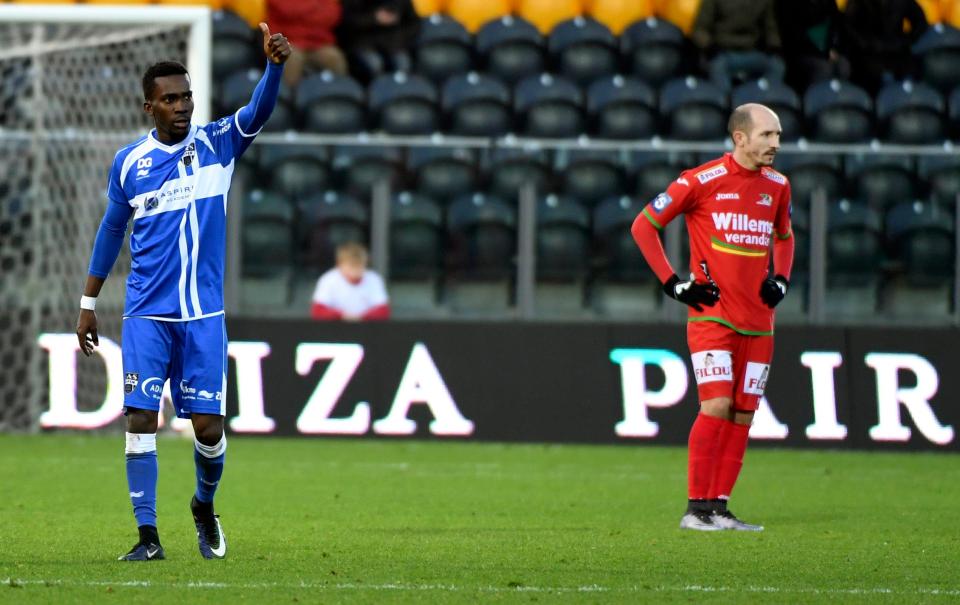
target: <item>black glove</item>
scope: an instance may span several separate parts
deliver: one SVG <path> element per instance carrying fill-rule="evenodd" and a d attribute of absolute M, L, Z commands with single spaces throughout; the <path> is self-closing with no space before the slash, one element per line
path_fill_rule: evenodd
<path fill-rule="evenodd" d="M 760 296 L 764 303 L 771 309 L 775 307 L 782 301 L 786 294 L 789 287 L 789 281 L 783 276 L 778 273 L 775 277 L 765 279 L 761 286 Z"/>
<path fill-rule="evenodd" d="M 668 296 L 688 305 L 698 311 L 703 311 L 702 305 L 713 307 L 720 298 L 720 289 L 713 283 L 700 283 L 695 281 L 692 274 L 690 280 L 682 281 L 675 273 L 663 284 L 663 290 Z"/>

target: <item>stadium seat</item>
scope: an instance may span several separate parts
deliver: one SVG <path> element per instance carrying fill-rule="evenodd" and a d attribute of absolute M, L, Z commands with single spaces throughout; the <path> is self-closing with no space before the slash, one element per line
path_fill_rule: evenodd
<path fill-rule="evenodd" d="M 682 31 L 669 21 L 651 17 L 633 24 L 624 31 L 620 38 L 623 55 L 627 58 L 631 72 L 637 77 L 653 86 L 659 86 L 668 80 L 683 72 L 685 49 L 686 42 Z"/>
<path fill-rule="evenodd" d="M 612 316 L 651 319 L 650 314 L 658 308 L 663 298 L 659 282 L 646 263 L 631 234 L 631 225 L 647 202 L 627 195 L 604 199 L 593 212 L 593 245 L 596 255 L 593 260 L 596 270 L 589 295 L 590 307 L 599 314 Z"/>
<path fill-rule="evenodd" d="M 257 28 L 259 23 L 266 20 L 266 0 L 224 0 L 224 8 L 230 10 L 240 17 L 252 28 Z"/>
<path fill-rule="evenodd" d="M 473 46 L 471 36 L 460 23 L 448 17 L 435 13 L 422 21 L 415 49 L 415 58 L 416 72 L 440 85 L 449 77 L 456 74 L 462 74 L 471 70 Z"/>
<path fill-rule="evenodd" d="M 555 173 L 558 177 L 560 191 L 566 196 L 582 204 L 592 207 L 604 199 L 624 194 L 628 188 L 622 153 L 617 151 L 597 150 L 561 149 L 556 152 L 555 161 Z"/>
<path fill-rule="evenodd" d="M 814 192 L 822 190 L 827 200 L 839 199 L 845 192 L 846 182 L 844 175 L 842 157 L 838 155 L 828 154 L 814 154 L 799 152 L 781 152 L 776 155 L 775 168 L 786 175 L 789 179 L 794 206 L 808 208 Z"/>
<path fill-rule="evenodd" d="M 299 228 L 305 248 L 302 266 L 325 270 L 333 265 L 335 260 L 335 250 L 338 245 L 349 242 L 367 243 L 368 239 L 369 211 L 367 206 L 351 196 L 332 190 L 324 192 L 319 192 L 302 200 L 299 205 L 301 217 Z"/>
<path fill-rule="evenodd" d="M 531 137 L 570 138 L 578 136 L 584 132 L 583 100 L 580 89 L 571 81 L 545 73 L 538 76 L 532 76 L 521 81 L 515 89 L 514 106 L 517 121 L 523 134 Z"/>
<path fill-rule="evenodd" d="M 667 123 L 666 134 L 671 138 L 686 140 L 710 140 L 727 138 L 726 129 L 728 117 L 728 105 L 725 93 L 711 82 L 690 76 L 669 80 L 660 91 L 660 112 Z"/>
<path fill-rule="evenodd" d="M 510 14 L 512 9 L 512 0 L 446 0 L 446 12 L 450 17 L 463 25 L 470 33 L 477 33 L 485 24 Z"/>
<path fill-rule="evenodd" d="M 222 9 L 224 4 L 223 0 L 154 0 L 157 4 L 164 5 L 171 5 L 206 6 L 214 10 Z"/>
<path fill-rule="evenodd" d="M 515 201 L 522 187 L 532 185 L 537 193 L 542 194 L 553 190 L 551 164 L 547 152 L 539 149 L 496 148 L 491 150 L 483 166 L 488 182 L 488 190 L 493 195 L 509 201 Z"/>
<path fill-rule="evenodd" d="M 614 35 L 620 36 L 629 25 L 639 20 L 651 17 L 654 11 L 653 0 L 587 0 L 586 9 L 589 15 L 610 29 Z"/>
<path fill-rule="evenodd" d="M 803 135 L 803 120 L 800 99 L 794 90 L 783 82 L 772 81 L 762 78 L 754 81 L 745 83 L 735 88 L 731 94 L 731 107 L 736 107 L 745 103 L 761 103 L 769 107 L 776 112 L 780 120 L 782 132 L 781 141 L 794 141 Z"/>
<path fill-rule="evenodd" d="M 443 212 L 440 206 L 433 200 L 426 196 L 416 193 L 405 191 L 394 195 L 392 199 L 390 218 L 390 280 L 427 280 L 436 278 L 440 272 L 442 257 L 442 241 Z"/>
<path fill-rule="evenodd" d="M 536 215 L 536 275 L 538 281 L 559 282 L 577 282 L 585 278 L 590 256 L 590 216 L 586 208 L 571 197 L 549 194 L 538 199 Z"/>
<path fill-rule="evenodd" d="M 887 214 L 885 236 L 891 255 L 901 266 L 902 272 L 908 283 L 919 286 L 932 286 L 952 280 L 955 271 L 954 240 L 954 217 L 951 211 L 939 204 L 922 201 L 910 201 L 893 206 Z"/>
<path fill-rule="evenodd" d="M 807 131 L 813 140 L 830 143 L 856 143 L 866 141 L 873 137 L 873 100 L 866 91 L 849 82 L 835 79 L 811 85 L 804 94 L 804 113 L 807 123 Z"/>
<path fill-rule="evenodd" d="M 213 12 L 211 16 L 212 32 L 211 61 L 214 80 L 221 79 L 232 73 L 251 68 L 262 68 L 265 64 L 262 53 L 258 54 L 251 28 L 241 17 L 230 11 L 223 10 Z"/>
<path fill-rule="evenodd" d="M 280 272 L 289 271 L 292 263 L 294 249 L 293 236 L 294 207 L 287 198 L 277 193 L 261 189 L 252 189 L 247 195 L 243 203 L 242 259 L 243 265 L 243 275 L 251 277 L 269 277 Z"/>
<path fill-rule="evenodd" d="M 582 8 L 580 0 L 517 0 L 516 10 L 517 14 L 535 25 L 543 35 L 548 35 L 558 23 L 571 19 L 581 14 Z"/>
<path fill-rule="evenodd" d="M 485 24 L 476 35 L 476 48 L 488 73 L 512 84 L 530 76 L 543 72 L 546 64 L 545 57 L 546 51 L 543 38 L 534 26 L 525 20 L 508 15 Z"/>
<path fill-rule="evenodd" d="M 911 157 L 900 155 L 878 155 L 867 153 L 847 156 L 846 163 L 847 180 L 852 186 L 856 197 L 881 210 L 901 202 L 913 200 L 917 193 L 915 178 L 915 171 Z"/>
<path fill-rule="evenodd" d="M 948 99 L 947 108 L 948 129 L 949 135 L 952 140 L 960 140 L 960 85 L 951 92 Z"/>
<path fill-rule="evenodd" d="M 960 159 L 953 154 L 948 155 L 924 156 L 918 156 L 917 175 L 926 185 L 931 201 L 950 207 L 954 207 L 960 195 Z"/>
<path fill-rule="evenodd" d="M 263 73 L 261 68 L 241 70 L 228 76 L 221 86 L 220 95 L 223 115 L 230 115 L 249 102 L 252 94 Z M 296 125 L 292 90 L 281 83 L 279 95 L 274 109 L 263 128 L 263 132 L 280 132 L 294 129 Z"/>
<path fill-rule="evenodd" d="M 476 159 L 472 150 L 460 147 L 450 147 L 429 146 L 409 148 L 407 163 L 408 171 L 413 177 L 417 193 L 443 203 L 447 202 L 458 196 L 476 190 L 478 186 L 478 172 Z"/>
<path fill-rule="evenodd" d="M 553 28 L 548 40 L 549 53 L 560 74 L 578 83 L 582 86 L 587 86 L 598 78 L 614 74 L 618 71 L 618 52 L 616 40 L 608 28 L 594 19 L 578 16 L 573 19 L 560 23 Z"/>
<path fill-rule="evenodd" d="M 943 21 L 944 11 L 952 0 L 916 0 L 917 4 L 921 7 L 924 13 L 924 16 L 928 24 L 936 24 Z"/>
<path fill-rule="evenodd" d="M 680 175 L 681 171 L 698 166 L 700 163 L 694 155 L 689 153 L 666 152 L 636 152 L 628 156 L 629 168 L 629 173 L 635 175 L 636 186 L 635 191 L 638 199 L 645 204 L 652 200 L 658 194 L 666 190 L 667 186 Z"/>
<path fill-rule="evenodd" d="M 928 29 L 914 45 L 913 51 L 920 61 L 923 80 L 939 90 L 945 94 L 960 85 L 960 30 L 947 24 L 939 23 Z"/>
<path fill-rule="evenodd" d="M 414 7 L 418 15 L 422 17 L 428 17 L 437 13 L 443 12 L 447 4 L 446 0 L 413 0 Z"/>
<path fill-rule="evenodd" d="M 598 137 L 603 138 L 631 140 L 649 138 L 657 133 L 657 98 L 655 92 L 643 82 L 637 78 L 615 75 L 595 81 L 587 91 L 587 109 L 590 132 Z"/>
<path fill-rule="evenodd" d="M 320 146 L 302 145 L 261 145 L 260 163 L 261 174 L 268 175 L 271 189 L 282 194 L 290 199 L 297 200 L 303 197 L 326 189 L 330 184 L 331 178 L 326 149 Z"/>
<path fill-rule="evenodd" d="M 449 78 L 442 88 L 441 103 L 446 126 L 445 131 L 458 135 L 471 136 L 500 136 L 512 131 L 511 93 L 507 86 L 494 77 L 470 73 Z"/>
<path fill-rule="evenodd" d="M 374 188 L 380 182 L 387 183 L 391 191 L 397 191 L 407 186 L 407 179 L 403 167 L 402 154 L 398 149 L 359 145 L 354 146 L 340 146 L 333 149 L 332 165 L 337 175 L 339 189 L 364 201 L 368 204 Z"/>
<path fill-rule="evenodd" d="M 448 258 L 450 269 L 455 275 L 475 279 L 499 279 L 508 277 L 512 271 L 513 258 L 516 248 L 516 208 L 499 198 L 479 193 L 474 193 L 457 198 L 448 209 L 447 226 L 450 243 Z"/>
<path fill-rule="evenodd" d="M 882 255 L 881 237 L 882 229 L 880 215 L 864 202 L 856 200 L 843 199 L 829 203 L 827 215 L 827 268 L 828 284 L 842 284 L 858 286 L 873 284 L 878 276 L 878 268 Z"/>
<path fill-rule="evenodd" d="M 369 86 L 369 103 L 376 126 L 389 134 L 402 135 L 431 134 L 438 130 L 437 104 L 438 100 L 436 89 L 429 81 L 418 75 L 398 72 L 379 76 Z"/>
<path fill-rule="evenodd" d="M 360 84 L 348 77 L 337 76 L 327 71 L 305 77 L 296 88 L 295 106 L 304 131 L 334 134 L 353 134 L 366 130 L 366 110 L 365 93 Z"/>
<path fill-rule="evenodd" d="M 655 10 L 657 16 L 669 22 L 681 30 L 685 35 L 689 35 L 692 30 L 695 19 L 699 11 L 700 0 L 655 0 Z"/>
<path fill-rule="evenodd" d="M 906 81 L 887 85 L 876 96 L 876 111 L 881 137 L 893 143 L 906 144 L 931 144 L 942 141 L 946 137 L 945 104 L 943 97 L 933 88 L 923 83 Z"/>

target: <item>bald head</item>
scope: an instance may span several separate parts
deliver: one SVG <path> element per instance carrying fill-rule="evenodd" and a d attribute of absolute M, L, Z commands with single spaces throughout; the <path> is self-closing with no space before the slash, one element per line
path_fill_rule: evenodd
<path fill-rule="evenodd" d="M 771 165 L 778 149 L 781 132 L 781 126 L 777 114 L 764 105 L 756 103 L 748 103 L 739 106 L 731 113 L 728 123 L 728 131 L 734 144 L 734 158 L 743 166 L 752 169 Z"/>
<path fill-rule="evenodd" d="M 771 118 L 776 119 L 779 123 L 779 119 L 775 112 L 766 106 L 758 103 L 747 103 L 739 106 L 732 112 L 728 121 L 728 132 L 731 137 L 738 131 L 745 133 L 749 136 L 755 124 L 765 118 Z"/>

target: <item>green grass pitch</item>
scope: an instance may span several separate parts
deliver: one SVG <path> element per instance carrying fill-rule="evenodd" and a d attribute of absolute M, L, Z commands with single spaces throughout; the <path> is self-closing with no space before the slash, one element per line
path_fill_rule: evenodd
<path fill-rule="evenodd" d="M 200 559 L 188 506 L 193 487 L 192 442 L 178 438 L 160 439 L 159 525 L 168 560 L 154 563 L 122 563 L 114 560 L 135 542 L 135 526 L 126 493 L 122 436 L 0 436 L 0 603 L 457 603 L 494 602 L 523 603 L 942 603 L 960 601 L 960 533 L 957 522 L 960 482 L 956 455 L 813 452 L 752 449 L 730 508 L 746 519 L 767 525 L 764 534 L 682 532 L 677 527 L 685 502 L 685 452 L 684 448 L 521 445 L 437 442 L 231 438 L 218 504 L 230 548 L 226 561 Z"/>

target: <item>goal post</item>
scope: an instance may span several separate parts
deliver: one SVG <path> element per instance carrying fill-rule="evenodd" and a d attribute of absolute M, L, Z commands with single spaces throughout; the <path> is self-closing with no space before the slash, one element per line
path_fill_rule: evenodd
<path fill-rule="evenodd" d="M 107 382 L 105 361 L 98 356 L 88 359 L 78 354 L 75 386 L 51 389 L 61 377 L 48 374 L 48 353 L 41 347 L 43 333 L 73 333 L 92 245 L 106 202 L 107 176 L 116 151 L 153 128 L 142 108 L 141 76 L 151 63 L 161 60 L 181 60 L 190 72 L 195 99 L 194 122 L 203 124 L 211 119 L 211 11 L 206 7 L 0 4 L 0 430 L 36 430 L 52 391 L 74 393 L 79 409 L 98 409 L 104 401 Z M 131 261 L 126 244 L 99 298 L 98 313 L 100 335 L 119 342 L 125 283 Z"/>

